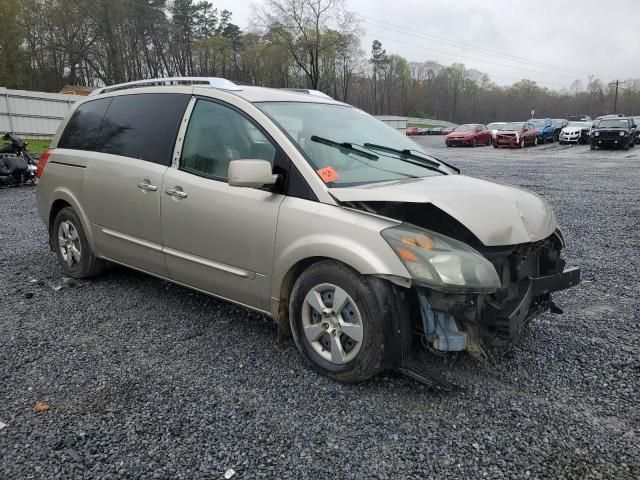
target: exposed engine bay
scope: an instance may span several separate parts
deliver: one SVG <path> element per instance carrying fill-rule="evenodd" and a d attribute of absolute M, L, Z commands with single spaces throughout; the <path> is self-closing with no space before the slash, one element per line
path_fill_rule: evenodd
<path fill-rule="evenodd" d="M 491 262 L 501 280 L 501 287 L 490 293 L 463 293 L 438 291 L 415 282 L 409 295 L 411 327 L 414 337 L 419 336 L 424 347 L 442 352 L 451 351 L 467 351 L 478 358 L 484 358 L 486 348 L 511 343 L 520 339 L 527 324 L 534 318 L 544 312 L 563 313 L 554 303 L 550 293 L 577 285 L 580 281 L 580 272 L 577 268 L 565 270 L 565 261 L 560 257 L 565 242 L 559 229 L 544 239 L 524 244 L 487 247 L 464 225 L 432 204 L 401 202 L 377 202 L 350 202 L 344 206 L 391 218 L 445 235 L 469 245 Z"/>

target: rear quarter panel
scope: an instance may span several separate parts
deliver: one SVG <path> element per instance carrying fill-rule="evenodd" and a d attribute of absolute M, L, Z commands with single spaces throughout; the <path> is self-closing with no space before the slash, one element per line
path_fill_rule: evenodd
<path fill-rule="evenodd" d="M 51 154 L 44 169 L 41 177 L 38 181 L 36 192 L 36 200 L 39 214 L 45 225 L 49 227 L 49 219 L 52 206 L 56 200 L 62 200 L 69 204 L 79 216 L 92 249 L 94 245 L 87 215 L 83 207 L 85 174 L 87 165 L 86 152 L 64 149 L 54 149 Z"/>

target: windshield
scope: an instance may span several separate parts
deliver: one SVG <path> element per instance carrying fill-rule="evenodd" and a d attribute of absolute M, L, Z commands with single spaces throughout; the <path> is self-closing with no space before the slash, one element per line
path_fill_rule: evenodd
<path fill-rule="evenodd" d="M 285 102 L 262 102 L 255 105 L 262 109 L 293 140 L 323 181 L 330 187 L 346 187 L 364 184 L 448 174 L 448 170 L 444 166 L 439 170 L 433 166 L 441 164 L 421 149 L 419 145 L 395 129 L 376 119 L 363 111 L 349 106 L 319 103 Z M 390 151 L 387 149 L 410 150 L 418 157 L 425 157 L 427 163 L 420 165 L 421 160 Z M 387 147 L 386 151 L 364 145 L 371 144 Z M 372 155 L 363 155 L 362 152 L 367 152 Z"/>
<path fill-rule="evenodd" d="M 567 126 L 568 127 L 572 127 L 589 128 L 591 124 L 588 122 L 569 122 Z"/>
<path fill-rule="evenodd" d="M 629 122 L 627 119 L 614 118 L 610 119 L 604 119 L 600 120 L 598 124 L 598 128 L 628 128 Z"/>
<path fill-rule="evenodd" d="M 476 125 L 472 124 L 464 124 L 466 125 L 461 125 L 455 128 L 454 132 L 471 132 L 475 131 Z"/>
<path fill-rule="evenodd" d="M 517 131 L 523 129 L 524 124 L 515 122 L 516 123 L 508 123 L 499 128 L 501 129 L 499 130 L 510 131 Z"/>
<path fill-rule="evenodd" d="M 504 123 L 496 122 L 486 125 L 489 130 L 494 130 L 498 129 L 504 125 Z"/>

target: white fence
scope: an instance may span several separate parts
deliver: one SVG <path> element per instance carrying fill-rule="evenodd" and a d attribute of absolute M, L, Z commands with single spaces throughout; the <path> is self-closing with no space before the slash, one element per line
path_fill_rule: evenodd
<path fill-rule="evenodd" d="M 0 86 L 0 132 L 9 131 L 24 137 L 37 138 L 46 138 L 54 135 L 60 123 L 75 102 L 83 98 L 81 96 L 19 90 L 10 90 Z"/>

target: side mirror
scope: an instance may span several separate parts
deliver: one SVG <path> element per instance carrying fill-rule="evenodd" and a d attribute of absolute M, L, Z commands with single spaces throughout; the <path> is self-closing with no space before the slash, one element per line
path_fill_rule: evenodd
<path fill-rule="evenodd" d="M 271 164 L 267 160 L 249 159 L 234 160 L 229 163 L 228 172 L 228 185 L 236 187 L 261 188 L 266 185 L 274 185 L 278 179 L 278 175 L 274 174 Z"/>

